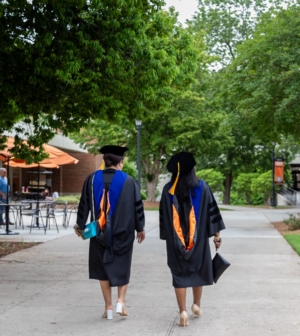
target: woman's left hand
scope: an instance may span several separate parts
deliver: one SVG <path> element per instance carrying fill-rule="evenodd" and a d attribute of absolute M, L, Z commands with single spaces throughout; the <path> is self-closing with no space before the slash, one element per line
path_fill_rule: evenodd
<path fill-rule="evenodd" d="M 136 238 L 139 244 L 142 243 L 145 238 L 145 231 L 140 231 L 142 232 L 138 232 Z"/>
<path fill-rule="evenodd" d="M 218 237 L 214 237 L 214 243 L 217 251 L 219 249 L 222 243 L 222 240 L 220 236 Z"/>
<path fill-rule="evenodd" d="M 73 228 L 75 232 L 75 234 L 79 237 L 83 238 L 83 237 L 82 233 L 78 224 L 75 224 Z"/>

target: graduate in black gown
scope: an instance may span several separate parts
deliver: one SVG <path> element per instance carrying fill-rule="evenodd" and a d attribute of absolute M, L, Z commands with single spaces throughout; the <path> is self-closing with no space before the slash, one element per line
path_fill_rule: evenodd
<path fill-rule="evenodd" d="M 193 316 L 201 315 L 200 302 L 203 286 L 213 285 L 213 278 L 212 261 L 209 244 L 209 238 L 213 236 L 216 248 L 220 247 L 221 243 L 220 230 L 226 229 L 216 202 L 208 184 L 196 177 L 194 167 L 196 163 L 192 153 L 180 152 L 172 157 L 167 165 L 168 171 L 172 173 L 171 181 L 164 186 L 160 203 L 160 239 L 166 240 L 167 254 L 167 262 L 172 274 L 175 291 L 180 311 L 180 325 L 184 326 L 188 324 L 188 316 L 186 312 L 186 287 L 192 287 L 194 300 L 191 310 Z"/>
<path fill-rule="evenodd" d="M 113 317 L 112 294 L 111 287 L 118 286 L 118 298 L 116 306 L 116 312 L 123 316 L 127 316 L 125 302 L 125 298 L 130 277 L 130 273 L 135 230 L 137 233 L 137 240 L 140 244 L 145 238 L 144 226 L 145 222 L 143 205 L 138 184 L 132 177 L 122 172 L 124 155 L 128 148 L 117 146 L 105 146 L 100 149 L 100 153 L 104 154 L 103 159 L 106 169 L 97 171 L 88 176 L 83 186 L 82 193 L 78 209 L 77 220 L 75 227 L 75 231 L 79 236 L 78 229 L 84 230 L 90 212 L 90 218 L 89 222 L 97 221 L 97 236 L 90 239 L 89 260 L 89 278 L 99 280 L 105 302 L 105 312 L 103 317 L 110 319 Z"/>

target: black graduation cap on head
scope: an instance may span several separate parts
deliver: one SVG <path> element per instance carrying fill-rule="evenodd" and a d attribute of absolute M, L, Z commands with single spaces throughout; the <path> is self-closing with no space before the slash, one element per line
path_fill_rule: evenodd
<path fill-rule="evenodd" d="M 100 153 L 105 154 L 113 154 L 119 156 L 124 156 L 124 153 L 129 150 L 129 148 L 120 146 L 110 145 L 106 145 L 99 149 Z"/>
<path fill-rule="evenodd" d="M 171 157 L 167 165 L 167 168 L 169 172 L 176 173 L 178 172 L 178 162 L 180 165 L 180 175 L 183 175 L 189 173 L 193 168 L 196 164 L 196 162 L 192 153 L 186 152 L 180 152 Z"/>
<path fill-rule="evenodd" d="M 173 173 L 177 173 L 177 176 L 175 181 L 169 192 L 174 195 L 175 190 L 178 180 L 179 176 L 185 175 L 186 174 L 190 172 L 196 164 L 196 162 L 192 153 L 184 152 L 180 152 L 171 157 L 167 165 L 167 168 L 169 172 Z"/>
<path fill-rule="evenodd" d="M 100 148 L 99 152 L 103 154 L 113 154 L 118 156 L 122 156 L 123 157 L 125 152 L 129 150 L 127 147 L 124 147 L 112 145 L 107 145 Z M 99 169 L 102 170 L 104 169 L 105 165 L 104 160 L 102 160 L 102 164 L 101 164 Z"/>

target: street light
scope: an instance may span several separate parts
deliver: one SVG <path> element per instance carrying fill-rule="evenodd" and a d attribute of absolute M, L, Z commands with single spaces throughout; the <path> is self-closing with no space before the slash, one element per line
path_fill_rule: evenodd
<path fill-rule="evenodd" d="M 272 144 L 272 195 L 270 204 L 273 208 L 274 207 L 276 206 L 275 191 L 274 173 L 275 166 L 274 168 L 275 160 L 275 142 L 270 143 Z"/>
<path fill-rule="evenodd" d="M 140 134 L 142 125 L 142 121 L 140 120 L 135 120 L 136 130 L 137 128 L 138 134 L 137 142 L 138 152 L 137 166 L 138 170 L 138 183 L 141 190 L 141 173 L 140 156 Z"/>

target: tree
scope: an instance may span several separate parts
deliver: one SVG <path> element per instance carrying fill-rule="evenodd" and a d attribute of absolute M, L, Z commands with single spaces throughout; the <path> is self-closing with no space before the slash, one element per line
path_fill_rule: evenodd
<path fill-rule="evenodd" d="M 262 14 L 267 11 L 270 6 L 281 4 L 287 1 L 267 0 L 198 0 L 198 11 L 190 23 L 194 30 L 199 31 L 203 30 L 206 34 L 206 42 L 209 54 L 220 57 L 216 63 L 217 68 L 223 67 L 229 64 L 235 59 L 236 49 L 239 44 L 251 37 L 256 25 L 257 21 Z"/>
<path fill-rule="evenodd" d="M 274 11 L 264 15 L 257 27 L 252 38 L 243 43 L 238 49 L 237 57 L 230 69 L 237 69 L 234 73 L 230 70 L 229 77 L 232 84 L 232 95 L 238 104 L 242 116 L 261 138 L 267 141 L 281 142 L 282 135 L 292 135 L 298 138 L 300 118 L 299 110 L 300 103 L 299 83 L 300 85 L 299 69 L 300 57 L 299 53 L 300 41 L 300 6 L 293 6 L 285 10 Z"/>
<path fill-rule="evenodd" d="M 170 103 L 166 107 L 153 106 L 153 112 L 144 116 L 141 135 L 141 153 L 142 163 L 147 181 L 148 201 L 155 201 L 155 191 L 159 175 L 165 171 L 166 162 L 171 155 L 178 151 L 185 150 L 191 151 L 196 155 L 203 154 L 221 146 L 214 137 L 223 116 L 219 113 L 208 113 L 203 110 L 203 97 L 200 87 L 199 81 L 206 76 L 206 65 L 208 60 L 204 50 L 203 42 L 199 34 L 191 34 L 189 30 L 175 25 L 161 41 L 158 37 L 155 43 L 166 45 L 170 54 L 174 54 L 174 61 L 177 66 L 178 72 L 171 84 L 156 93 L 156 100 L 165 99 Z M 75 140 L 88 148 L 91 152 L 95 152 L 99 146 L 109 143 L 114 144 L 125 144 L 132 149 L 129 153 L 131 160 L 135 160 L 137 155 L 136 146 L 136 133 L 133 119 L 122 118 L 116 123 L 109 123 L 103 120 L 96 119 L 91 122 L 88 127 L 81 129 L 80 133 L 72 135 Z M 195 75 L 198 80 L 195 82 Z M 173 16 L 174 12 L 169 14 Z"/>
<path fill-rule="evenodd" d="M 40 150 L 39 146 L 52 138 L 58 128 L 65 134 L 76 131 L 90 120 L 98 117 L 104 120 L 115 121 L 125 116 L 131 119 L 145 115 L 148 111 L 168 105 L 168 87 L 175 79 L 190 82 L 189 76 L 180 76 L 171 44 L 165 45 L 162 41 L 174 27 L 177 19 L 160 10 L 164 1 L 156 0 L 98 1 L 68 0 L 63 3 L 58 1 L 16 0 L 0 3 L 0 36 L 2 43 L 0 53 L 0 106 L 1 112 L 0 133 L 9 130 L 17 131 L 16 144 L 13 154 L 30 162 L 38 160 Z M 29 145 L 38 150 L 29 152 L 27 147 L 22 146 L 21 137 L 26 137 Z M 156 93 L 165 90 L 165 96 L 161 94 L 158 100 Z M 189 73 L 189 66 L 187 62 L 185 71 Z M 18 121 L 22 123 L 15 126 Z"/>
<path fill-rule="evenodd" d="M 258 168 L 262 169 L 267 164 L 271 165 L 271 147 L 264 146 L 257 137 L 253 136 L 253 132 L 244 121 L 244 119 L 239 115 L 235 109 L 235 102 L 231 100 L 227 93 L 227 84 L 224 80 L 224 75 L 222 71 L 211 75 L 209 84 L 205 91 L 205 103 L 204 110 L 213 112 L 212 116 L 218 112 L 223 116 L 218 129 L 214 133 L 215 141 L 218 140 L 219 146 L 201 156 L 197 159 L 201 164 L 200 169 L 212 168 L 221 172 L 223 176 L 224 194 L 224 204 L 230 204 L 230 193 L 233 180 L 235 176 L 242 172 L 255 172 Z"/>
<path fill-rule="evenodd" d="M 214 168 L 222 172 L 224 179 L 224 204 L 230 204 L 230 193 L 234 177 L 243 172 L 256 172 L 258 168 L 266 170 L 266 162 L 270 164 L 270 138 L 267 142 L 258 136 L 246 117 L 240 111 L 237 97 L 232 95 L 230 74 L 234 76 L 236 69 L 231 63 L 236 57 L 237 47 L 252 36 L 257 23 L 263 12 L 267 11 L 271 5 L 277 5 L 279 1 L 249 0 L 199 0 L 199 11 L 190 23 L 191 29 L 197 32 L 204 30 L 209 54 L 215 55 L 219 58 L 215 65 L 215 71 L 211 71 L 211 80 L 206 91 L 205 97 L 210 109 L 217 110 L 223 113 L 224 117 L 220 127 L 227 132 L 219 132 L 219 140 L 222 144 L 222 152 L 214 151 L 205 157 L 201 157 L 203 168 Z M 214 103 L 208 101 L 212 98 Z"/>

